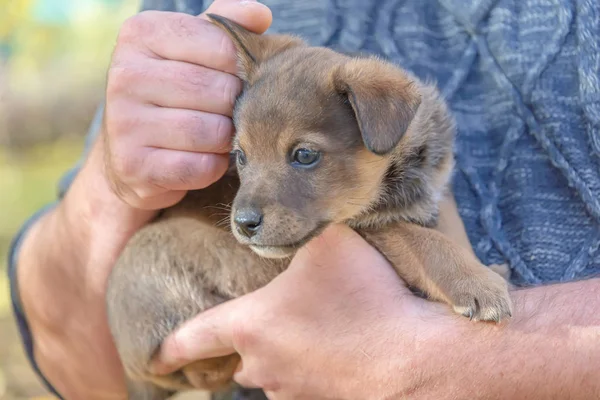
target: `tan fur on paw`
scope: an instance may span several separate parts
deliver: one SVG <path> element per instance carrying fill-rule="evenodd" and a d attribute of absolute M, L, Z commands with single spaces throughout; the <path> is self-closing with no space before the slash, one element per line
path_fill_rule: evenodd
<path fill-rule="evenodd" d="M 512 316 L 512 304 L 508 290 L 508 285 L 502 276 L 491 270 L 486 270 L 485 276 L 471 279 L 461 282 L 458 288 L 451 297 L 451 302 L 456 313 L 477 321 L 492 321 L 499 322 Z"/>

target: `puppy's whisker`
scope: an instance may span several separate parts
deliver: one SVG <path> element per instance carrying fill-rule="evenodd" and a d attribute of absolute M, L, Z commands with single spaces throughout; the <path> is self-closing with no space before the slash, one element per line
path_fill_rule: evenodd
<path fill-rule="evenodd" d="M 227 226 L 230 222 L 230 218 L 229 216 L 225 216 L 227 217 L 223 218 L 220 220 L 215 224 L 216 227 Z"/>
<path fill-rule="evenodd" d="M 214 209 L 228 212 L 231 211 L 231 206 L 227 207 L 225 207 L 218 205 L 209 205 L 202 208 L 207 209 Z"/>
<path fill-rule="evenodd" d="M 228 213 L 214 213 L 210 215 L 214 217 L 222 217 L 222 219 L 221 220 L 226 218 L 230 218 L 230 214 Z"/>

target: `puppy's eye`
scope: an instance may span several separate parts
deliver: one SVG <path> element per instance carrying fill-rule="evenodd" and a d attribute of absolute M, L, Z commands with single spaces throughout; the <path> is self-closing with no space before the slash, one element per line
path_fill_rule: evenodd
<path fill-rule="evenodd" d="M 238 165 L 243 166 L 246 164 L 246 157 L 243 151 L 239 150 L 236 150 L 236 160 L 238 164 Z"/>
<path fill-rule="evenodd" d="M 303 148 L 301 148 L 294 151 L 292 159 L 294 163 L 304 166 L 311 166 L 315 164 L 320 160 L 321 154 L 320 152 L 315 151 Z"/>

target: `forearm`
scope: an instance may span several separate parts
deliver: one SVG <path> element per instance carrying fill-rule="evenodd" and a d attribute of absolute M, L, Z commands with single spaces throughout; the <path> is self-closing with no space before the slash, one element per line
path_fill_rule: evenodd
<path fill-rule="evenodd" d="M 17 276 L 19 297 L 33 338 L 35 359 L 42 373 L 65 398 L 80 398 L 85 394 L 87 398 L 105 398 L 100 392 L 93 396 L 90 389 L 106 387 L 108 392 L 121 382 L 120 366 L 116 355 L 110 353 L 112 346 L 106 322 L 104 303 L 104 288 L 112 265 L 129 236 L 148 218 L 148 214 L 133 210 L 116 198 L 109 189 L 106 181 L 99 171 L 101 152 L 96 147 L 61 202 L 31 227 L 24 238 L 18 255 Z M 77 375 L 90 376 L 88 367 L 96 367 L 98 383 Z"/>
<path fill-rule="evenodd" d="M 600 279 L 513 291 L 515 307 L 514 319 L 504 326 L 474 323 L 463 323 L 454 336 L 453 351 L 447 354 L 453 359 L 445 361 L 445 371 L 439 376 L 448 380 L 457 393 L 456 398 L 516 399 L 588 399 L 600 397 L 600 296 Z"/>

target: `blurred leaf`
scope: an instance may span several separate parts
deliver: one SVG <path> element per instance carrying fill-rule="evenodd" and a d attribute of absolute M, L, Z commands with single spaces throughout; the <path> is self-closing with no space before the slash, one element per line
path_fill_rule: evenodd
<path fill-rule="evenodd" d="M 57 10 L 49 0 L 33 2 L 32 0 L 0 0 L 8 3 L 9 13 L 0 13 L 0 41 L 5 47 L 9 55 L 6 72 L 9 78 L 6 83 L 11 91 L 37 91 L 49 78 L 48 71 L 63 80 L 81 81 L 81 79 L 103 79 L 120 25 L 128 17 L 136 12 L 140 1 L 128 0 L 115 3 L 113 1 L 85 0 L 72 1 L 62 0 L 58 2 L 63 10 L 54 15 L 47 10 Z"/>
<path fill-rule="evenodd" d="M 31 18 L 31 14 L 30 13 L 33 2 L 32 0 L 0 0 L 0 10 L 4 10 L 0 14 L 0 43 L 7 41 L 11 32 Z"/>

